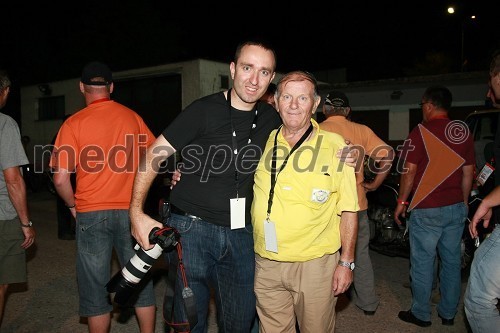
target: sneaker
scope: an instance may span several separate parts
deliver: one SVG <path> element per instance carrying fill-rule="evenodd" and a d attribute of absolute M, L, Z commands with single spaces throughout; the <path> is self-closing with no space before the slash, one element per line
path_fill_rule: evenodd
<path fill-rule="evenodd" d="M 432 325 L 431 321 L 425 321 L 421 320 L 414 316 L 410 309 L 407 311 L 400 311 L 398 315 L 399 319 L 406 322 L 414 324 L 421 327 L 428 327 Z"/>

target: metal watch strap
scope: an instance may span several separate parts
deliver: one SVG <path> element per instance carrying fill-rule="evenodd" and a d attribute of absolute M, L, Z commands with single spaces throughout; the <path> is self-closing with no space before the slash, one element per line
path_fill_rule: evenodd
<path fill-rule="evenodd" d="M 340 260 L 339 259 L 338 265 L 341 266 L 346 267 L 350 269 L 352 271 L 354 270 L 355 266 L 354 262 L 348 262 Z"/>

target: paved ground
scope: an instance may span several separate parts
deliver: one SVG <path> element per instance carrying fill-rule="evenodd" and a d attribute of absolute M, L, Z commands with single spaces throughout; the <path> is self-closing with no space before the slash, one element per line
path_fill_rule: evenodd
<path fill-rule="evenodd" d="M 57 240 L 56 204 L 54 196 L 47 192 L 29 194 L 29 203 L 31 214 L 37 233 L 36 246 L 30 249 L 28 259 L 29 281 L 27 285 L 16 285 L 8 297 L 1 333 L 71 333 L 87 332 L 85 321 L 78 316 L 78 302 L 74 260 L 75 252 L 75 241 Z M 372 332 L 467 332 L 462 302 L 453 327 L 442 326 L 434 307 L 433 312 L 432 327 L 422 328 L 402 322 L 397 317 L 398 312 L 409 308 L 411 300 L 411 292 L 402 285 L 408 280 L 408 259 L 385 256 L 372 252 L 378 292 L 381 299 L 380 307 L 373 317 L 364 316 L 363 312 L 356 308 L 345 296 L 340 298 L 337 308 L 337 333 Z M 153 269 L 158 308 L 157 317 L 157 332 L 165 332 L 161 312 L 161 308 L 165 286 L 164 275 L 164 268 L 160 259 Z M 134 317 L 123 323 L 117 322 L 121 315 L 118 310 L 113 313 L 112 332 L 119 333 L 139 332 Z M 212 306 L 209 333 L 217 332 Z M 115 263 L 114 272 L 118 271 L 118 267 Z M 465 288 L 465 281 L 461 287 Z"/>

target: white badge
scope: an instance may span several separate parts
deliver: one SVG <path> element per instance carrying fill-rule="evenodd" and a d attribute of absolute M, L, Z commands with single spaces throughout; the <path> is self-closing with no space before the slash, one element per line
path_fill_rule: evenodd
<path fill-rule="evenodd" d="M 246 201 L 244 197 L 242 198 L 236 198 L 230 199 L 230 209 L 231 225 L 231 229 L 235 229 L 244 228 L 245 226 L 245 215 Z"/>
<path fill-rule="evenodd" d="M 478 176 L 477 177 L 477 182 L 482 186 L 484 185 L 495 169 L 495 168 L 488 163 L 486 163 L 481 170 Z"/>
<path fill-rule="evenodd" d="M 273 252 L 278 253 L 277 240 L 276 230 L 275 227 L 275 223 L 271 221 L 266 219 L 264 222 L 265 238 L 266 250 L 269 251 Z"/>

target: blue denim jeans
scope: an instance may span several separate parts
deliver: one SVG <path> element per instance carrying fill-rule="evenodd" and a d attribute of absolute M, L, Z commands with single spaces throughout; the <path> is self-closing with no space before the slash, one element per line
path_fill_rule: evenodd
<path fill-rule="evenodd" d="M 79 309 L 80 316 L 86 317 L 99 315 L 111 312 L 113 308 L 105 286 L 110 279 L 113 247 L 115 249 L 121 268 L 135 255 L 135 242 L 131 234 L 128 210 L 102 210 L 91 212 L 77 213 L 76 224 L 77 258 L 76 268 L 80 302 Z M 135 301 L 133 307 L 142 307 L 155 305 L 155 296 L 153 288 L 153 280 L 144 278 L 142 282 L 147 282 Z"/>
<path fill-rule="evenodd" d="M 436 310 L 442 318 L 450 319 L 454 318 L 457 312 L 461 291 L 461 238 L 463 233 L 465 220 L 467 216 L 467 207 L 463 202 L 438 208 L 414 209 L 411 213 L 409 221 L 410 249 L 412 300 L 411 311 L 419 320 L 431 321 L 431 298 L 434 270 L 434 265 L 437 253 L 439 253 L 441 267 L 439 271 L 440 289 L 441 298 Z"/>
<path fill-rule="evenodd" d="M 496 305 L 500 296 L 500 226 L 497 224 L 490 236 L 486 238 L 475 252 L 471 268 L 467 287 L 464 298 L 465 312 L 470 325 L 474 333 L 479 333 L 500 332 L 500 315 Z"/>
<path fill-rule="evenodd" d="M 255 307 L 254 280 L 255 258 L 253 244 L 253 227 L 249 223 L 245 228 L 232 230 L 228 227 L 219 226 L 197 218 L 172 214 L 168 221 L 168 225 L 175 228 L 179 231 L 184 265 L 188 284 L 195 296 L 198 316 L 198 323 L 191 331 L 191 333 L 207 333 L 207 317 L 211 295 L 211 288 L 213 288 L 217 312 L 218 331 L 230 333 L 249 333 L 254 320 L 256 311 Z M 174 321 L 178 323 L 187 321 L 182 301 L 181 294 L 183 286 L 179 268 L 174 299 Z M 173 260 L 177 260 L 177 251 L 172 251 L 165 254 L 168 265 Z"/>

